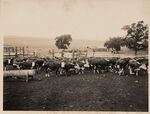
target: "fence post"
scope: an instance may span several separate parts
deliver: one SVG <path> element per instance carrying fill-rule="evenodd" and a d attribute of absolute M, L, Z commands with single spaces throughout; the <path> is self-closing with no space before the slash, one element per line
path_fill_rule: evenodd
<path fill-rule="evenodd" d="M 22 48 L 23 52 L 23 58 L 24 56 L 24 50 L 25 52 L 24 48 L 25 47 Z"/>
<path fill-rule="evenodd" d="M 35 58 L 35 52 L 34 50 L 33 55 Z"/>
<path fill-rule="evenodd" d="M 8 49 L 9 55 L 10 58 L 10 46 Z"/>
<path fill-rule="evenodd" d="M 72 57 L 74 60 L 74 49 L 72 53 Z"/>
<path fill-rule="evenodd" d="M 16 55 L 17 58 L 17 46 L 15 49 Z"/>
<path fill-rule="evenodd" d="M 93 48 L 93 56 L 94 58 L 95 51 Z"/>
<path fill-rule="evenodd" d="M 86 50 L 86 57 L 87 59 L 88 51 L 88 50 Z"/>

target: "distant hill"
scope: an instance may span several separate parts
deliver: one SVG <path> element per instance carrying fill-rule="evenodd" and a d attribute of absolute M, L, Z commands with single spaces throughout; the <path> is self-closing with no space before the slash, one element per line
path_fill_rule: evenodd
<path fill-rule="evenodd" d="M 4 43 L 9 45 L 16 46 L 26 46 L 34 48 L 48 48 L 57 49 L 57 47 L 55 45 L 55 40 L 53 39 L 47 38 L 29 37 L 25 37 L 11 36 L 7 36 L 5 37 L 4 38 Z M 86 49 L 88 45 L 89 46 L 103 47 L 104 43 L 104 41 L 95 41 L 75 39 L 73 39 L 69 48 L 72 49 Z"/>
<path fill-rule="evenodd" d="M 50 50 L 54 49 L 56 53 L 57 49 L 58 50 L 56 46 L 55 45 L 55 39 L 46 38 L 32 37 L 26 37 L 10 36 L 5 36 L 4 39 L 4 45 L 9 45 L 15 47 L 28 47 L 28 51 L 29 49 L 31 53 L 33 49 L 34 50 L 35 50 L 43 56 L 47 56 L 49 54 L 49 50 Z M 84 41 L 86 40 L 73 39 L 73 40 L 70 45 L 69 48 L 70 49 L 87 49 L 87 46 L 90 46 L 103 47 L 104 41 L 94 41 L 90 40 Z"/>

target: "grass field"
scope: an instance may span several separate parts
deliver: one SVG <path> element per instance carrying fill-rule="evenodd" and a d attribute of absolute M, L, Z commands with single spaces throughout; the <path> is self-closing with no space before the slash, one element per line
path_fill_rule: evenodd
<path fill-rule="evenodd" d="M 75 75 L 68 77 L 53 77 L 47 78 L 41 74 L 36 76 L 34 80 L 27 83 L 20 80 L 12 79 L 8 79 L 4 81 L 4 97 L 3 110 L 38 110 L 61 111 L 148 111 L 148 76 L 119 76 L 115 74 L 110 73 L 100 74 L 95 74 L 89 73 L 84 75 Z"/>

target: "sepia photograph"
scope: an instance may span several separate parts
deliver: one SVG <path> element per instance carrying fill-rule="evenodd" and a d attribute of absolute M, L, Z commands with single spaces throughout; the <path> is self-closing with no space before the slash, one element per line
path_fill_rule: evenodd
<path fill-rule="evenodd" d="M 150 0 L 0 0 L 3 32 L 3 77 L 3 107 L 3 111 L 94 111 L 101 112 L 99 111 L 132 112 L 149 112 L 149 71 L 148 40 L 149 36 L 150 4 Z"/>

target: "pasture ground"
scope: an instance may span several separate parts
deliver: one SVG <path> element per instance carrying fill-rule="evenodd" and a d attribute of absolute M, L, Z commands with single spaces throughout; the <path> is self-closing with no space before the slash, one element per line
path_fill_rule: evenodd
<path fill-rule="evenodd" d="M 62 76 L 64 77 L 53 77 L 47 78 L 42 74 L 37 75 L 34 80 L 27 83 L 20 80 L 10 79 L 4 80 L 3 104 L 3 110 L 34 110 L 38 111 L 38 110 L 61 111 L 148 111 L 148 76 L 119 76 L 113 73 L 97 74 L 88 73 L 83 75 L 75 75 L 68 77 Z"/>

